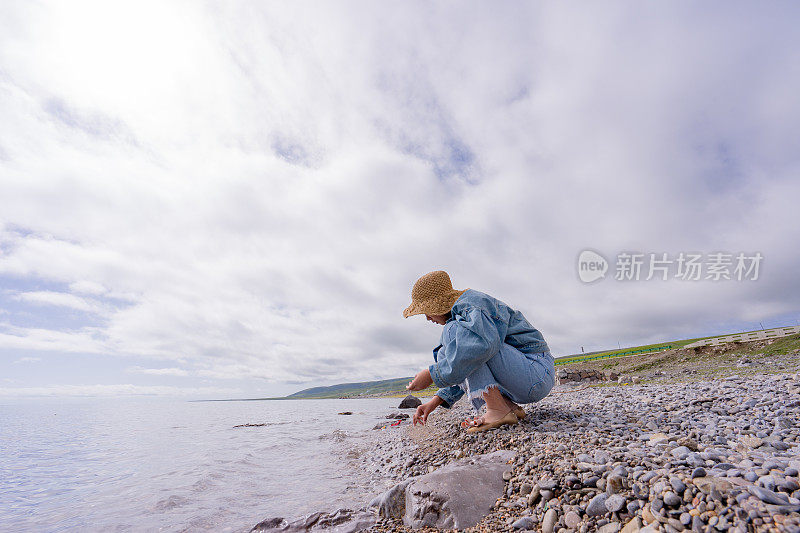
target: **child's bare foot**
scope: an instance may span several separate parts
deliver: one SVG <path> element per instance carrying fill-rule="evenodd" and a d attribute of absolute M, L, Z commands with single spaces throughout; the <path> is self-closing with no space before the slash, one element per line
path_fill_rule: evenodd
<path fill-rule="evenodd" d="M 523 408 L 504 396 L 502 396 L 511 411 L 513 411 L 518 418 L 522 419 L 526 416 L 526 412 Z"/>
<path fill-rule="evenodd" d="M 489 424 L 501 420 L 507 416 L 513 410 L 509 409 L 505 410 L 501 409 L 498 410 L 494 409 L 487 409 L 483 415 L 464 420 L 460 426 L 465 428 L 472 427 L 476 427 L 485 424 Z"/>
<path fill-rule="evenodd" d="M 518 420 L 513 408 L 508 404 L 509 400 L 502 395 L 497 387 L 487 387 L 486 391 L 482 393 L 482 397 L 485 402 L 485 411 L 484 415 L 473 419 L 464 421 L 463 427 L 468 427 L 468 432 L 482 431 L 488 427 L 495 427 L 506 424 L 516 424 Z M 512 405 L 518 407 L 512 401 Z"/>
<path fill-rule="evenodd" d="M 502 416 L 498 415 L 504 411 L 502 409 L 498 411 L 491 410 L 477 420 L 481 423 L 476 426 L 468 427 L 466 430 L 467 433 L 475 433 L 493 429 L 508 425 L 513 425 L 517 424 L 519 420 L 513 412 L 509 410 Z"/>

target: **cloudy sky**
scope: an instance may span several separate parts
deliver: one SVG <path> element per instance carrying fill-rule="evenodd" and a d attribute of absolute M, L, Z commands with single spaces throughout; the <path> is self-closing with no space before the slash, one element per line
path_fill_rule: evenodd
<path fill-rule="evenodd" d="M 456 287 L 483 290 L 521 310 L 544 335 L 555 355 L 759 328 L 798 323 L 800 319 L 800 224 L 797 213 L 800 178 L 800 7 L 797 3 L 691 2 L 614 4 L 413 2 L 20 2 L 0 5 L 0 398 L 52 395 L 175 395 L 192 398 L 279 395 L 310 386 L 410 375 L 427 365 L 441 329 L 419 317 L 401 318 L 414 281 L 429 270 L 447 269 Z M 681 279 L 673 263 L 666 279 L 646 279 L 649 253 L 675 260 L 681 252 L 701 254 L 701 279 Z M 586 284 L 578 277 L 577 256 L 589 248 L 610 262 L 605 278 Z M 621 253 L 646 254 L 641 279 L 614 279 Z M 756 279 L 733 276 L 738 253 L 763 256 Z M 706 279 L 714 253 L 732 254 L 731 279 Z"/>

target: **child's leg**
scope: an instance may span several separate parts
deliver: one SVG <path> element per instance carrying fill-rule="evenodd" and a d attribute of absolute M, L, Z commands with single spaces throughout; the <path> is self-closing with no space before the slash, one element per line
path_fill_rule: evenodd
<path fill-rule="evenodd" d="M 491 371 L 488 364 L 484 363 L 477 368 L 474 372 L 467 377 L 465 383 L 466 391 L 475 411 L 479 413 L 481 408 L 486 404 L 486 400 L 484 396 L 491 390 L 499 390 L 499 385 Z M 494 398 L 494 393 L 490 393 L 490 398 Z"/>
<path fill-rule="evenodd" d="M 487 364 L 499 383 L 508 391 L 508 397 L 518 403 L 530 403 L 537 402 L 547 396 L 555 383 L 555 375 L 554 360 L 548 351 L 535 354 L 525 354 L 508 345 L 504 344 L 497 356 L 493 357 Z"/>
<path fill-rule="evenodd" d="M 487 407 L 485 413 L 473 422 L 476 426 L 482 423 L 490 423 L 501 419 L 507 415 L 512 409 L 508 404 L 502 392 L 502 387 L 497 383 L 488 366 L 489 365 L 483 364 L 478 369 L 468 376 L 465 383 L 470 400 L 479 415 L 480 409 L 484 404 Z"/>

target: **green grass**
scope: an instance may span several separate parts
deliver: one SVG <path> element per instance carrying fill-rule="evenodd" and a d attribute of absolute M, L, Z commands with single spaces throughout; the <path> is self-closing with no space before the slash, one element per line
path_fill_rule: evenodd
<path fill-rule="evenodd" d="M 630 367 L 627 371 L 631 373 L 638 373 L 661 367 L 665 364 L 677 361 L 683 358 L 685 356 L 676 353 L 663 357 Z"/>
<path fill-rule="evenodd" d="M 694 341 L 692 340 L 685 340 L 681 341 L 676 341 L 668 343 L 658 343 L 646 345 L 630 347 L 622 349 L 600 352 L 572 358 L 560 359 L 556 359 L 556 365 L 570 364 L 574 363 L 591 361 L 629 355 L 635 355 L 677 348 Z"/>
<path fill-rule="evenodd" d="M 786 355 L 792 352 L 800 351 L 800 333 L 775 339 L 773 343 L 761 349 L 752 348 L 748 347 L 746 350 L 747 353 L 753 353 L 757 352 L 763 354 L 767 357 L 778 355 Z"/>

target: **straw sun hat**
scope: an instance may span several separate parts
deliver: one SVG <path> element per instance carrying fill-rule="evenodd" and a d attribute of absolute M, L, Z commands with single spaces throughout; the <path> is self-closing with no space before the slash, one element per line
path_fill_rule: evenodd
<path fill-rule="evenodd" d="M 412 303 L 402 312 L 405 318 L 416 314 L 443 315 L 450 311 L 455 302 L 466 290 L 454 290 L 448 274 L 444 271 L 436 271 L 426 274 L 417 280 L 412 289 Z"/>

